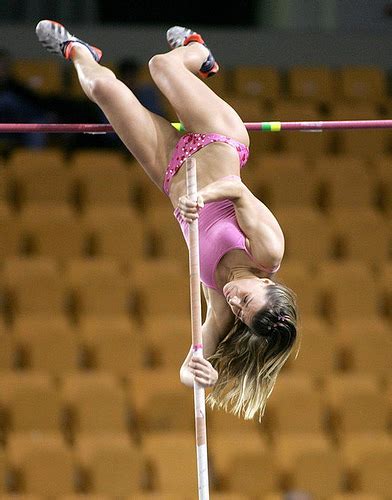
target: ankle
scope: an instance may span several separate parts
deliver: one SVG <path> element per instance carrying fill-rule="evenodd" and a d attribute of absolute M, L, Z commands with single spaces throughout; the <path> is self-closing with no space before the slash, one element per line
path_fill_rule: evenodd
<path fill-rule="evenodd" d="M 67 48 L 69 51 L 66 58 L 74 62 L 78 60 L 87 58 L 90 59 L 94 60 L 94 57 L 90 50 L 84 45 L 81 43 L 76 42 L 72 41 L 69 46 L 69 49 Z"/>

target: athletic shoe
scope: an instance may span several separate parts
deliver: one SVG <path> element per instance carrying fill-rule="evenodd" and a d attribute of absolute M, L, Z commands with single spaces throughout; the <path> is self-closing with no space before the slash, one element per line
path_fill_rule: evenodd
<path fill-rule="evenodd" d="M 67 60 L 69 60 L 72 48 L 76 43 L 80 44 L 88 48 L 95 61 L 99 62 L 102 56 L 102 51 L 98 48 L 94 47 L 70 34 L 63 25 L 57 22 L 49 20 L 41 20 L 36 27 L 36 32 L 38 39 L 45 48 L 50 52 L 62 56 Z"/>
<path fill-rule="evenodd" d="M 204 46 L 208 48 L 200 34 L 197 33 L 187 28 L 179 26 L 174 26 L 167 31 L 167 39 L 169 46 L 173 49 L 178 47 L 185 46 L 192 42 L 202 43 Z M 200 68 L 199 73 L 202 78 L 206 78 L 215 75 L 219 70 L 219 66 L 209 49 L 209 54 L 207 59 Z"/>

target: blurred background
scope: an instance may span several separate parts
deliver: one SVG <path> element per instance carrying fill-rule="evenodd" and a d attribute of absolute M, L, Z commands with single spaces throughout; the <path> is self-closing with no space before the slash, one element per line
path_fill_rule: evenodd
<path fill-rule="evenodd" d="M 197 495 L 192 392 L 181 385 L 177 373 L 190 344 L 187 250 L 169 204 L 114 134 L 88 136 L 80 134 L 0 134 L 0 499 L 118 500 L 195 500 Z M 211 499 L 220 500 L 387 500 L 392 498 L 392 131 L 380 130 L 359 131 L 251 133 L 251 157 L 243 173 L 245 183 L 274 211 L 286 234 L 286 256 L 277 278 L 293 288 L 298 296 L 302 341 L 297 359 L 290 359 L 279 378 L 262 422 L 246 422 L 215 410 L 207 414 Z M 236 108 L 244 121 L 379 119 L 392 119 L 392 2 L 381 0 L 252 0 L 230 5 L 222 1 L 189 3 L 52 0 L 1 0 L 0 5 L 0 123 L 106 123 L 104 115 L 83 96 L 70 64 L 45 52 L 35 38 L 35 25 L 42 17 L 64 22 L 71 32 L 103 49 L 103 63 L 111 67 L 149 109 L 176 122 L 169 104 L 155 88 L 145 65 L 153 54 L 167 50 L 164 31 L 174 23 L 202 31 L 222 67 L 220 74 L 206 83 Z"/>

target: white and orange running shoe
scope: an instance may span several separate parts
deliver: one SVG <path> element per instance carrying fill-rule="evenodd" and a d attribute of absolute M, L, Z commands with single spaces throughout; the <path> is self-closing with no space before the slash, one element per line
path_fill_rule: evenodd
<path fill-rule="evenodd" d="M 67 60 L 69 60 L 74 44 L 80 44 L 86 47 L 92 55 L 95 61 L 99 62 L 102 56 L 102 51 L 98 48 L 91 45 L 70 34 L 63 25 L 57 22 L 49 20 L 41 20 L 36 27 L 36 32 L 38 39 L 41 43 L 49 52 L 54 53 L 65 58 Z"/>
<path fill-rule="evenodd" d="M 173 49 L 178 47 L 185 46 L 192 42 L 202 43 L 209 51 L 209 55 L 206 61 L 204 62 L 199 71 L 199 75 L 203 78 L 214 76 L 219 70 L 219 66 L 211 52 L 208 48 L 201 35 L 187 28 L 179 26 L 175 26 L 170 28 L 167 32 L 167 39 L 169 46 Z"/>

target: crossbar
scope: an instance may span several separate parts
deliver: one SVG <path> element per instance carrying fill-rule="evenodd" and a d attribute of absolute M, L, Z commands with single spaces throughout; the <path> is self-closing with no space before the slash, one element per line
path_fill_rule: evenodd
<path fill-rule="evenodd" d="M 362 120 L 322 121 L 291 121 L 283 122 L 279 121 L 261 122 L 244 122 L 247 129 L 251 131 L 273 132 L 288 131 L 314 131 L 333 130 L 356 129 L 392 129 L 392 120 Z M 75 133 L 98 134 L 113 133 L 115 129 L 109 124 L 85 124 L 81 123 L 59 124 L 35 123 L 0 123 L 0 133 Z M 186 131 L 181 123 L 172 123 L 173 127 L 180 131 Z"/>

